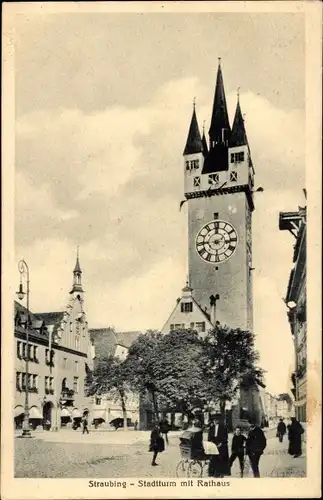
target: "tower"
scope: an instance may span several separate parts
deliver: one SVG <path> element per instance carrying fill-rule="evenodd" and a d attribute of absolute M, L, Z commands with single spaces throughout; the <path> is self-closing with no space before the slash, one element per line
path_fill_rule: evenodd
<path fill-rule="evenodd" d="M 252 284 L 252 247 L 251 230 L 252 226 L 254 171 L 238 95 L 235 116 L 231 130 L 228 114 L 221 65 L 219 60 L 209 136 L 209 149 L 206 141 L 205 134 L 201 137 L 196 116 L 195 103 L 184 153 L 184 189 L 188 207 L 188 269 L 194 298 L 203 310 L 210 305 L 210 297 L 218 295 L 216 319 L 222 323 L 234 328 L 253 329 Z"/>
<path fill-rule="evenodd" d="M 73 272 L 73 285 L 72 289 L 70 293 L 73 297 L 74 298 L 79 296 L 82 300 L 83 296 L 83 292 L 84 293 L 82 285 L 82 272 L 79 261 L 79 247 L 77 247 L 77 254 L 76 263 Z"/>

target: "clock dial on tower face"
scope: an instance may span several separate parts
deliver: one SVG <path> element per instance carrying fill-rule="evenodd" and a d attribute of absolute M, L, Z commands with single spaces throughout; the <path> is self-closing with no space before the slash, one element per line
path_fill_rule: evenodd
<path fill-rule="evenodd" d="M 224 262 L 232 256 L 236 249 L 238 240 L 236 231 L 230 223 L 218 219 L 209 222 L 201 228 L 196 237 L 196 243 L 195 241 L 196 250 L 199 255 L 204 261 L 212 264 Z"/>

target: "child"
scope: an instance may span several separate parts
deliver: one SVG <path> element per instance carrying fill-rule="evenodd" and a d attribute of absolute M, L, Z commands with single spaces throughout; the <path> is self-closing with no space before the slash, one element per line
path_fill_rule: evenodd
<path fill-rule="evenodd" d="M 161 437 L 160 430 L 158 424 L 156 424 L 151 432 L 150 438 L 150 442 L 149 451 L 153 453 L 152 466 L 157 466 L 156 460 L 158 453 L 163 452 L 165 448 L 164 441 L 165 440 Z"/>
<path fill-rule="evenodd" d="M 230 470 L 231 468 L 233 463 L 237 457 L 238 457 L 240 465 L 240 477 L 243 477 L 244 465 L 245 446 L 246 438 L 245 436 L 241 434 L 241 430 L 238 426 L 235 430 L 232 442 L 231 453 L 229 464 L 230 464 Z"/>

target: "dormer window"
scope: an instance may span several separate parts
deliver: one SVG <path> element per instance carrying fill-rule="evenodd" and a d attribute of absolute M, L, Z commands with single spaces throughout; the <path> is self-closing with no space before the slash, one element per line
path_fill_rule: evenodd
<path fill-rule="evenodd" d="M 181 312 L 183 313 L 187 313 L 192 312 L 193 308 L 193 303 L 191 302 L 182 302 L 181 305 Z"/>
<path fill-rule="evenodd" d="M 213 185 L 219 183 L 219 174 L 217 173 L 215 174 L 210 174 L 208 177 L 208 181 L 209 185 Z"/>
<path fill-rule="evenodd" d="M 244 161 L 244 152 L 242 151 L 243 152 L 231 153 L 231 163 L 239 163 Z"/>
<path fill-rule="evenodd" d="M 200 187 L 200 179 L 201 181 L 200 177 L 194 177 L 194 184 L 193 182 L 194 187 Z"/>
<path fill-rule="evenodd" d="M 233 182 L 237 181 L 237 173 L 238 172 L 234 171 L 230 173 L 230 181 Z"/>

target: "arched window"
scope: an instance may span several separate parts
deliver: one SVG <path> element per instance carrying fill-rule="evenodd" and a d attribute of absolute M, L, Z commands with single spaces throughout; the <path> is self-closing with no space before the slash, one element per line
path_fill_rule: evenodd
<path fill-rule="evenodd" d="M 62 381 L 62 392 L 67 389 L 67 380 L 65 377 Z"/>

